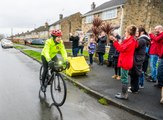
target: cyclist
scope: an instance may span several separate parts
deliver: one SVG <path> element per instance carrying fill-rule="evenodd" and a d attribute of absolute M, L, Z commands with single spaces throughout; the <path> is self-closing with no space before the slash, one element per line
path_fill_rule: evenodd
<path fill-rule="evenodd" d="M 52 30 L 51 33 L 51 38 L 47 39 L 45 43 L 45 45 L 43 49 L 41 54 L 41 58 L 43 65 L 44 70 L 43 68 L 42 81 L 43 85 L 41 86 L 41 90 L 44 92 L 46 92 L 46 89 L 47 85 L 45 85 L 45 81 L 46 75 L 48 71 L 48 66 L 51 67 L 54 65 L 53 63 L 58 61 L 57 54 L 59 52 L 60 52 L 65 62 L 67 58 L 67 53 L 64 45 L 62 40 L 61 39 L 62 34 L 61 30 Z"/>

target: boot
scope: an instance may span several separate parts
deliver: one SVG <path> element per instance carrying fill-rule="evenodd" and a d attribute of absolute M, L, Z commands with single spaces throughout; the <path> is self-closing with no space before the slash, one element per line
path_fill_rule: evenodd
<path fill-rule="evenodd" d="M 123 99 L 127 100 L 128 98 L 128 84 L 122 84 L 122 93 L 119 93 L 114 96 L 119 99 Z"/>
<path fill-rule="evenodd" d="M 116 79 L 119 80 L 122 78 L 119 76 L 117 76 Z"/>
<path fill-rule="evenodd" d="M 112 78 L 115 79 L 116 79 L 118 75 L 113 75 Z"/>
<path fill-rule="evenodd" d="M 162 103 L 163 105 L 163 86 L 161 89 L 161 98 L 160 103 Z"/>

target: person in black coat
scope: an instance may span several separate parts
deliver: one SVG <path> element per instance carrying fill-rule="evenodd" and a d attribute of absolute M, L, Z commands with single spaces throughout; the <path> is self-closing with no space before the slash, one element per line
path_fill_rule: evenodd
<path fill-rule="evenodd" d="M 100 34 L 100 35 L 97 41 L 96 40 L 97 44 L 97 48 L 96 52 L 98 53 L 99 63 L 99 65 L 103 65 L 104 60 L 103 56 L 105 53 L 105 46 L 107 41 L 107 37 L 105 32 L 103 30 Z"/>
<path fill-rule="evenodd" d="M 116 50 L 114 46 L 113 45 L 113 41 L 110 41 L 110 49 L 108 55 L 108 65 L 106 66 L 111 67 L 113 64 L 113 54 L 114 54 Z"/>
<path fill-rule="evenodd" d="M 138 46 L 139 44 L 138 48 L 135 49 L 134 58 L 134 63 L 132 68 L 129 72 L 129 73 L 131 80 L 130 85 L 131 83 L 131 88 L 129 88 L 129 92 L 136 93 L 138 92 L 139 88 L 139 78 L 142 73 L 142 69 L 143 63 L 145 59 L 146 49 L 146 43 L 147 39 L 148 39 L 150 38 L 146 35 L 147 33 L 143 27 L 139 27 L 137 30 L 137 34 L 135 35 L 139 38 L 137 39 L 138 41 Z"/>
<path fill-rule="evenodd" d="M 121 74 L 121 70 L 120 67 L 117 66 L 118 63 L 119 53 L 115 48 L 115 50 L 113 54 L 113 61 L 115 74 L 111 77 L 118 80 L 122 79 L 121 78 L 121 76 L 120 78 Z M 121 39 L 120 35 L 118 35 L 118 34 L 114 32 L 114 35 L 116 39 L 117 39 L 120 44 L 122 40 Z"/>
<path fill-rule="evenodd" d="M 70 33 L 70 41 L 72 41 L 72 51 L 73 57 L 76 57 L 78 53 L 79 49 L 79 33 L 78 35 L 77 31 L 73 37 L 72 33 Z"/>

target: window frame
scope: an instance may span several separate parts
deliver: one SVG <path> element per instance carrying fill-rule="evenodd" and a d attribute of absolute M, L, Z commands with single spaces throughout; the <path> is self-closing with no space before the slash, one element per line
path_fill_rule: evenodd
<path fill-rule="evenodd" d="M 101 14 L 102 20 L 107 20 L 117 18 L 117 8 L 113 8 L 115 9 L 112 9 L 102 12 L 102 16 Z"/>
<path fill-rule="evenodd" d="M 88 23 L 86 24 L 91 23 L 93 22 L 93 15 L 88 15 L 90 16 L 86 16 L 85 23 Z"/>

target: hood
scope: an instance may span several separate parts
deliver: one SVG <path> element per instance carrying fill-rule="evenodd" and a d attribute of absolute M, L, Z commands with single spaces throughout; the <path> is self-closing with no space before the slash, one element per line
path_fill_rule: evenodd
<path fill-rule="evenodd" d="M 150 41 L 150 37 L 147 35 L 144 34 L 140 36 L 139 39 L 142 38 L 143 38 L 148 41 Z"/>

